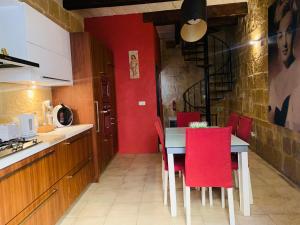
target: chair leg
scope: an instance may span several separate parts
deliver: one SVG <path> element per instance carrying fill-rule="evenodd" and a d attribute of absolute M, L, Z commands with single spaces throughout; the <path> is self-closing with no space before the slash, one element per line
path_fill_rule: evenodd
<path fill-rule="evenodd" d="M 164 171 L 164 188 L 163 192 L 164 196 L 164 204 L 166 207 L 167 203 L 168 189 L 168 171 Z"/>
<path fill-rule="evenodd" d="M 232 188 L 228 188 L 227 191 L 228 195 L 228 199 L 229 213 L 229 217 L 230 225 L 235 225 L 235 221 L 234 206 L 233 194 L 233 190 Z"/>
<path fill-rule="evenodd" d="M 205 194 L 206 188 L 204 187 L 201 188 L 202 198 L 202 206 L 205 206 L 206 199 L 206 195 Z"/>
<path fill-rule="evenodd" d="M 221 202 L 222 208 L 225 208 L 225 188 L 222 187 L 221 190 Z"/>
<path fill-rule="evenodd" d="M 234 181 L 236 189 L 237 188 L 239 188 L 239 181 L 238 170 L 234 170 L 233 172 L 234 176 Z"/>
<path fill-rule="evenodd" d="M 209 197 L 210 207 L 213 207 L 213 200 L 212 187 L 209 187 Z"/>
<path fill-rule="evenodd" d="M 253 204 L 253 196 L 252 187 L 251 180 L 250 171 L 248 167 L 248 171 L 249 183 L 249 188 L 250 200 L 250 204 Z"/>
<path fill-rule="evenodd" d="M 162 181 L 164 178 L 164 171 L 165 173 L 164 163 L 163 156 L 162 159 Z"/>
<path fill-rule="evenodd" d="M 186 206 L 185 210 L 186 208 L 186 225 L 191 225 L 191 210 L 190 195 L 190 187 L 186 186 L 184 187 L 185 189 L 185 194 Z"/>
<path fill-rule="evenodd" d="M 183 183 L 183 198 L 184 208 L 186 208 L 186 199 L 185 186 L 185 177 L 183 173 L 183 179 L 182 177 Z"/>

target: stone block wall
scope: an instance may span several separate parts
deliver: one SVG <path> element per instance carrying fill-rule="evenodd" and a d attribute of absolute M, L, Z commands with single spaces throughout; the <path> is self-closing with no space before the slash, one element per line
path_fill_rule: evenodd
<path fill-rule="evenodd" d="M 177 112 L 185 110 L 184 109 L 183 93 L 191 86 L 195 83 L 202 79 L 204 73 L 203 69 L 197 67 L 194 62 L 185 62 L 181 52 L 181 47 L 179 46 L 168 48 L 165 41 L 161 41 L 161 61 L 162 65 L 161 76 L 161 88 L 164 118 L 166 125 L 168 121 L 168 117 L 172 116 L 176 116 L 176 112 L 173 111 L 172 107 L 172 103 L 173 99 L 176 103 Z"/>
<path fill-rule="evenodd" d="M 300 186 L 300 134 L 285 128 L 277 126 L 269 122 L 268 117 L 268 100 L 269 96 L 268 81 L 268 45 L 267 41 L 268 29 L 268 6 L 272 4 L 272 0 L 249 0 L 248 4 L 249 12 L 247 16 L 239 20 L 238 26 L 227 31 L 227 40 L 231 45 L 233 52 L 233 56 L 234 72 L 236 76 L 234 91 L 228 95 L 224 101 L 225 108 L 226 120 L 231 111 L 235 111 L 239 113 L 254 118 L 253 132 L 257 135 L 251 138 L 251 149 L 290 179 Z M 250 45 L 248 41 L 258 39 L 262 38 L 261 44 L 255 45 Z M 235 35 L 231 35 L 233 31 Z"/>
<path fill-rule="evenodd" d="M 63 8 L 60 0 L 20 0 L 24 2 L 25 2 L 58 24 L 65 29 L 70 32 L 77 32 L 84 31 L 84 25 L 83 18 L 79 15 L 70 11 L 68 11 Z"/>

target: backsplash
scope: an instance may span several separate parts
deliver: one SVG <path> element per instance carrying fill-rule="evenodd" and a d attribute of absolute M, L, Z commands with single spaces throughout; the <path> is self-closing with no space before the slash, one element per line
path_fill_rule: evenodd
<path fill-rule="evenodd" d="M 0 123 L 4 123 L 11 122 L 18 114 L 25 113 L 36 113 L 38 118 L 40 125 L 43 119 L 42 112 L 42 102 L 48 99 L 52 100 L 51 88 L 47 87 L 41 87 L 31 88 L 30 86 L 17 84 L 0 83 Z"/>

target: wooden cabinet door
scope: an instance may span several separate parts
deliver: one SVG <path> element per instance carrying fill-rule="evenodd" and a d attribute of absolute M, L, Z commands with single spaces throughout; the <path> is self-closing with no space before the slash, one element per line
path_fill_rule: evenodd
<path fill-rule="evenodd" d="M 0 180 L 0 224 L 5 224 L 18 214 L 36 199 L 50 187 L 56 182 L 57 177 L 55 171 L 56 171 L 55 156 L 55 148 L 51 148 L 51 149 L 47 154 L 22 168 L 5 177 Z"/>

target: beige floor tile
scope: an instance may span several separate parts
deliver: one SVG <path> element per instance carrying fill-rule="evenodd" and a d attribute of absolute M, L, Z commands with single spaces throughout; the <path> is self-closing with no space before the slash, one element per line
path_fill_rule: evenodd
<path fill-rule="evenodd" d="M 276 225 L 271 219 L 268 215 L 254 215 L 256 216 L 247 217 L 241 216 L 237 216 L 236 219 L 238 225 Z M 288 225 L 287 223 L 286 225 Z"/>
<path fill-rule="evenodd" d="M 74 204 L 73 204 L 66 215 L 67 218 L 72 217 L 78 217 L 83 208 L 87 205 L 87 201 L 84 201 L 80 199 Z"/>
<path fill-rule="evenodd" d="M 125 216 L 123 215 L 112 217 L 109 216 L 106 220 L 104 224 L 105 225 L 136 225 L 137 223 L 137 216 L 138 218 L 137 214 L 135 215 L 129 215 Z"/>
<path fill-rule="evenodd" d="M 171 217 L 169 216 L 156 215 L 143 214 L 139 214 L 138 220 L 137 221 L 137 225 L 151 225 L 155 224 L 164 225 L 170 225 L 172 221 Z"/>
<path fill-rule="evenodd" d="M 74 225 L 103 225 L 105 221 L 105 217 L 82 217 L 77 219 Z"/>
<path fill-rule="evenodd" d="M 163 193 L 161 189 L 160 190 L 152 191 L 151 190 L 149 191 L 143 192 L 142 198 L 142 202 L 157 202 L 161 204 L 163 204 Z"/>
<path fill-rule="evenodd" d="M 271 214 L 270 217 L 275 224 L 278 225 L 299 225 L 300 223 L 300 214 L 292 214 L 286 215 L 282 214 L 276 215 Z"/>
<path fill-rule="evenodd" d="M 140 204 L 141 203 L 135 203 L 137 204 L 131 203 L 117 203 L 113 204 L 109 212 L 108 217 L 116 217 L 130 215 L 135 215 L 137 216 L 139 212 Z"/>
<path fill-rule="evenodd" d="M 140 206 L 139 213 L 139 215 L 144 216 L 148 216 L 152 215 L 155 216 L 159 216 L 170 217 L 170 212 L 168 207 L 158 202 L 142 202 Z"/>
<path fill-rule="evenodd" d="M 115 203 L 140 203 L 142 198 L 143 193 L 142 191 L 138 191 L 134 190 L 135 191 L 127 190 L 123 190 L 119 192 L 116 198 Z"/>
<path fill-rule="evenodd" d="M 75 223 L 77 218 L 73 218 L 65 217 L 60 221 L 59 221 L 57 225 L 75 225 Z"/>
<path fill-rule="evenodd" d="M 97 202 L 98 203 L 92 202 L 88 203 L 81 209 L 81 211 L 78 217 L 103 217 L 107 216 L 112 206 L 112 204 L 106 204 L 105 202 L 101 203 Z"/>

